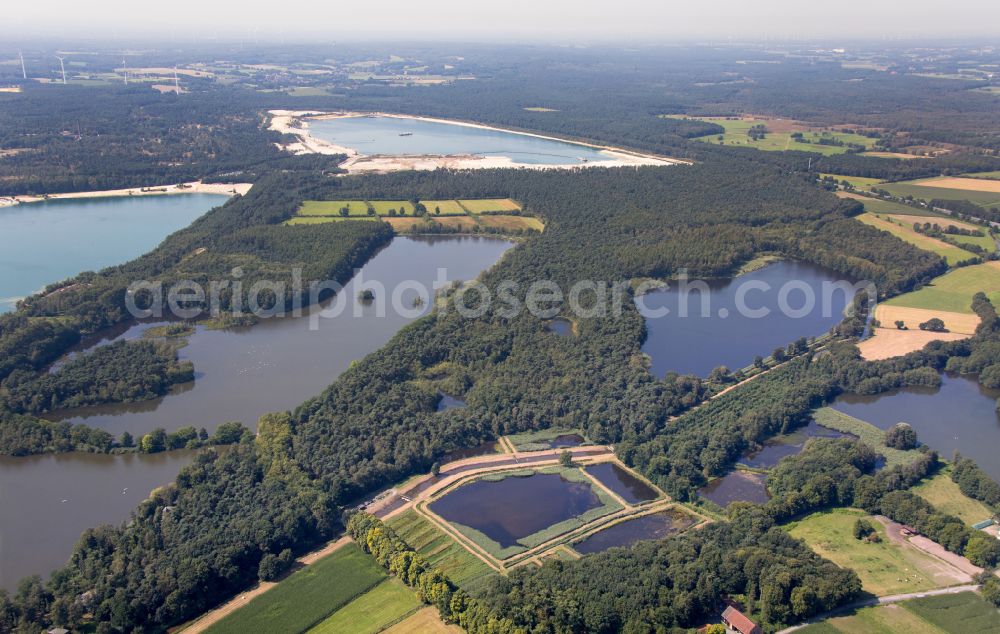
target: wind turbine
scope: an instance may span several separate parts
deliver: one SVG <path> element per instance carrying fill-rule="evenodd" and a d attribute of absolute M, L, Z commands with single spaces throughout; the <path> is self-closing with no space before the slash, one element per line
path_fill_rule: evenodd
<path fill-rule="evenodd" d="M 59 59 L 61 68 L 62 76 L 62 82 L 64 86 L 67 82 L 66 81 L 66 76 L 64 64 L 64 58 L 62 57 L 56 56 L 57 59 Z"/>
<path fill-rule="evenodd" d="M 179 81 L 178 77 L 177 68 L 175 64 L 174 69 L 175 91 L 175 93 L 179 95 L 180 93 Z"/>
<path fill-rule="evenodd" d="M 125 57 L 124 59 L 123 57 L 123 69 L 124 85 L 127 86 L 128 84 L 127 70 Z"/>
<path fill-rule="evenodd" d="M 22 69 L 22 73 L 23 79 L 27 79 L 25 64 L 23 56 L 23 54 L 19 49 L 19 56 Z"/>

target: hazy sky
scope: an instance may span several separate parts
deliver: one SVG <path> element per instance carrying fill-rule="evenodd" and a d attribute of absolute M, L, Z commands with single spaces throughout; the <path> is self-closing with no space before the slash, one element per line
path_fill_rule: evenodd
<path fill-rule="evenodd" d="M 340 0 L 279 2 L 256 0 L 78 0 L 7 0 L 0 16 L 0 33 L 7 35 L 94 36 L 159 34 L 181 38 L 195 34 L 233 38 L 336 40 L 375 38 L 415 40 L 502 41 L 506 39 L 548 41 L 595 40 L 721 39 L 731 37 L 743 40 L 767 37 L 799 39 L 807 37 L 844 38 L 992 36 L 1000 40 L 1000 0 L 837 0 L 829 3 L 810 0 L 599 0 Z"/>

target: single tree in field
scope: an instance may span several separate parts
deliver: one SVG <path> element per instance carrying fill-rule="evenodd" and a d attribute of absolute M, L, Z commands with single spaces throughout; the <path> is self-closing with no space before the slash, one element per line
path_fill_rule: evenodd
<path fill-rule="evenodd" d="M 431 475 L 435 477 L 439 476 L 440 472 L 441 466 L 439 462 L 434 462 L 431 467 Z"/>
<path fill-rule="evenodd" d="M 918 444 L 917 434 L 910 425 L 901 422 L 896 424 L 887 431 L 884 442 L 887 447 L 903 450 L 914 449 Z"/>
<path fill-rule="evenodd" d="M 940 319 L 935 317 L 919 324 L 919 328 L 922 330 L 934 332 L 946 332 L 945 323 Z"/>
<path fill-rule="evenodd" d="M 905 330 L 906 328 L 905 324 L 903 320 L 896 320 L 894 323 L 897 329 L 900 330 Z"/>
<path fill-rule="evenodd" d="M 573 464 L 572 454 L 569 450 L 565 450 L 560 453 L 559 460 L 560 464 L 564 467 L 571 467 Z"/>

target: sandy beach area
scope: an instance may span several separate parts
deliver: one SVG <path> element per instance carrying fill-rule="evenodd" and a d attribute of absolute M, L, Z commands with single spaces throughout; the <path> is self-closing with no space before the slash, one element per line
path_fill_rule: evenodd
<path fill-rule="evenodd" d="M 176 194 L 199 193 L 230 195 L 236 194 L 245 195 L 253 185 L 249 183 L 225 184 L 193 182 L 187 183 L 159 186 L 97 191 L 76 192 L 49 194 L 41 196 L 24 196 L 0 197 L 0 207 L 57 199 L 74 199 L 108 197 L 139 196 L 167 195 Z"/>
<path fill-rule="evenodd" d="M 377 112 L 368 113 L 272 110 L 269 129 L 294 136 L 299 140 L 282 146 L 286 150 L 295 153 L 345 154 L 349 158 L 340 165 L 350 173 L 385 172 L 409 170 L 510 168 L 537 169 L 571 169 L 591 167 L 652 166 L 691 164 L 687 161 L 632 152 L 617 148 L 567 140 L 533 133 L 509 130 L 481 124 L 428 117 Z M 486 130 L 497 131 L 583 146 L 599 150 L 609 160 L 579 164 L 520 164 L 505 156 L 456 155 L 388 156 L 365 156 L 355 149 L 336 145 L 312 136 L 308 127 L 309 120 L 323 120 L 364 116 L 374 116 L 424 121 Z"/>

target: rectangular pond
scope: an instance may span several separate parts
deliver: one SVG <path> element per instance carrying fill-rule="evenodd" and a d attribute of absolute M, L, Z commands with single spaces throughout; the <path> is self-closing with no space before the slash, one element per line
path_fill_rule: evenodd
<path fill-rule="evenodd" d="M 542 473 L 534 472 L 529 475 L 512 475 L 498 479 L 480 479 L 463 485 L 430 504 L 429 509 L 447 521 L 474 529 L 503 548 L 517 546 L 521 540 L 538 532 L 602 506 L 602 502 L 590 482 L 569 480 L 558 473 Z"/>
<path fill-rule="evenodd" d="M 636 504 L 655 499 L 660 496 L 655 490 L 643 481 L 616 463 L 612 462 L 605 462 L 586 466 L 586 471 L 605 486 L 630 504 Z"/>
<path fill-rule="evenodd" d="M 611 160 L 612 157 L 593 147 L 517 133 L 443 122 L 384 116 L 357 116 L 331 119 L 309 120 L 309 130 L 312 136 L 337 145 L 353 149 L 364 155 L 412 156 L 417 155 L 468 155 L 509 157 L 516 164 L 572 165 Z"/>
<path fill-rule="evenodd" d="M 681 532 L 694 525 L 698 521 L 695 517 L 682 511 L 673 509 L 654 513 L 623 521 L 601 530 L 573 544 L 572 548 L 582 554 L 590 554 L 604 551 L 613 547 L 628 547 L 640 541 L 661 539 Z"/>
<path fill-rule="evenodd" d="M 225 203 L 228 197 L 223 194 L 188 194 L 148 196 L 58 199 L 0 207 L 0 313 L 13 310 L 18 300 L 43 289 L 46 285 L 64 280 L 84 271 L 97 270 L 128 261 L 151 250 L 170 234 L 186 226 L 212 208 Z"/>
<path fill-rule="evenodd" d="M 940 387 L 913 387 L 894 390 L 877 395 L 841 395 L 832 406 L 836 409 L 886 430 L 899 421 L 909 423 L 917 433 L 919 441 L 938 451 L 944 460 L 950 459 L 955 451 L 975 460 L 993 479 L 1000 481 L 1000 414 L 997 409 L 1000 390 L 985 388 L 973 377 L 945 374 L 941 375 L 942 383 Z"/>
<path fill-rule="evenodd" d="M 843 319 L 845 309 L 853 299 L 852 294 L 833 289 L 833 284 L 846 279 L 834 271 L 800 261 L 781 261 L 733 279 L 706 280 L 707 293 L 697 290 L 692 280 L 687 293 L 677 281 L 670 281 L 670 286 L 635 298 L 636 304 L 646 323 L 647 337 L 641 349 L 652 358 L 651 372 L 660 377 L 671 371 L 705 377 L 720 364 L 734 371 L 750 365 L 756 355 L 767 357 L 778 345 L 783 347 L 801 337 L 811 337 L 824 334 Z M 808 297 L 814 302 L 809 309 Z"/>

